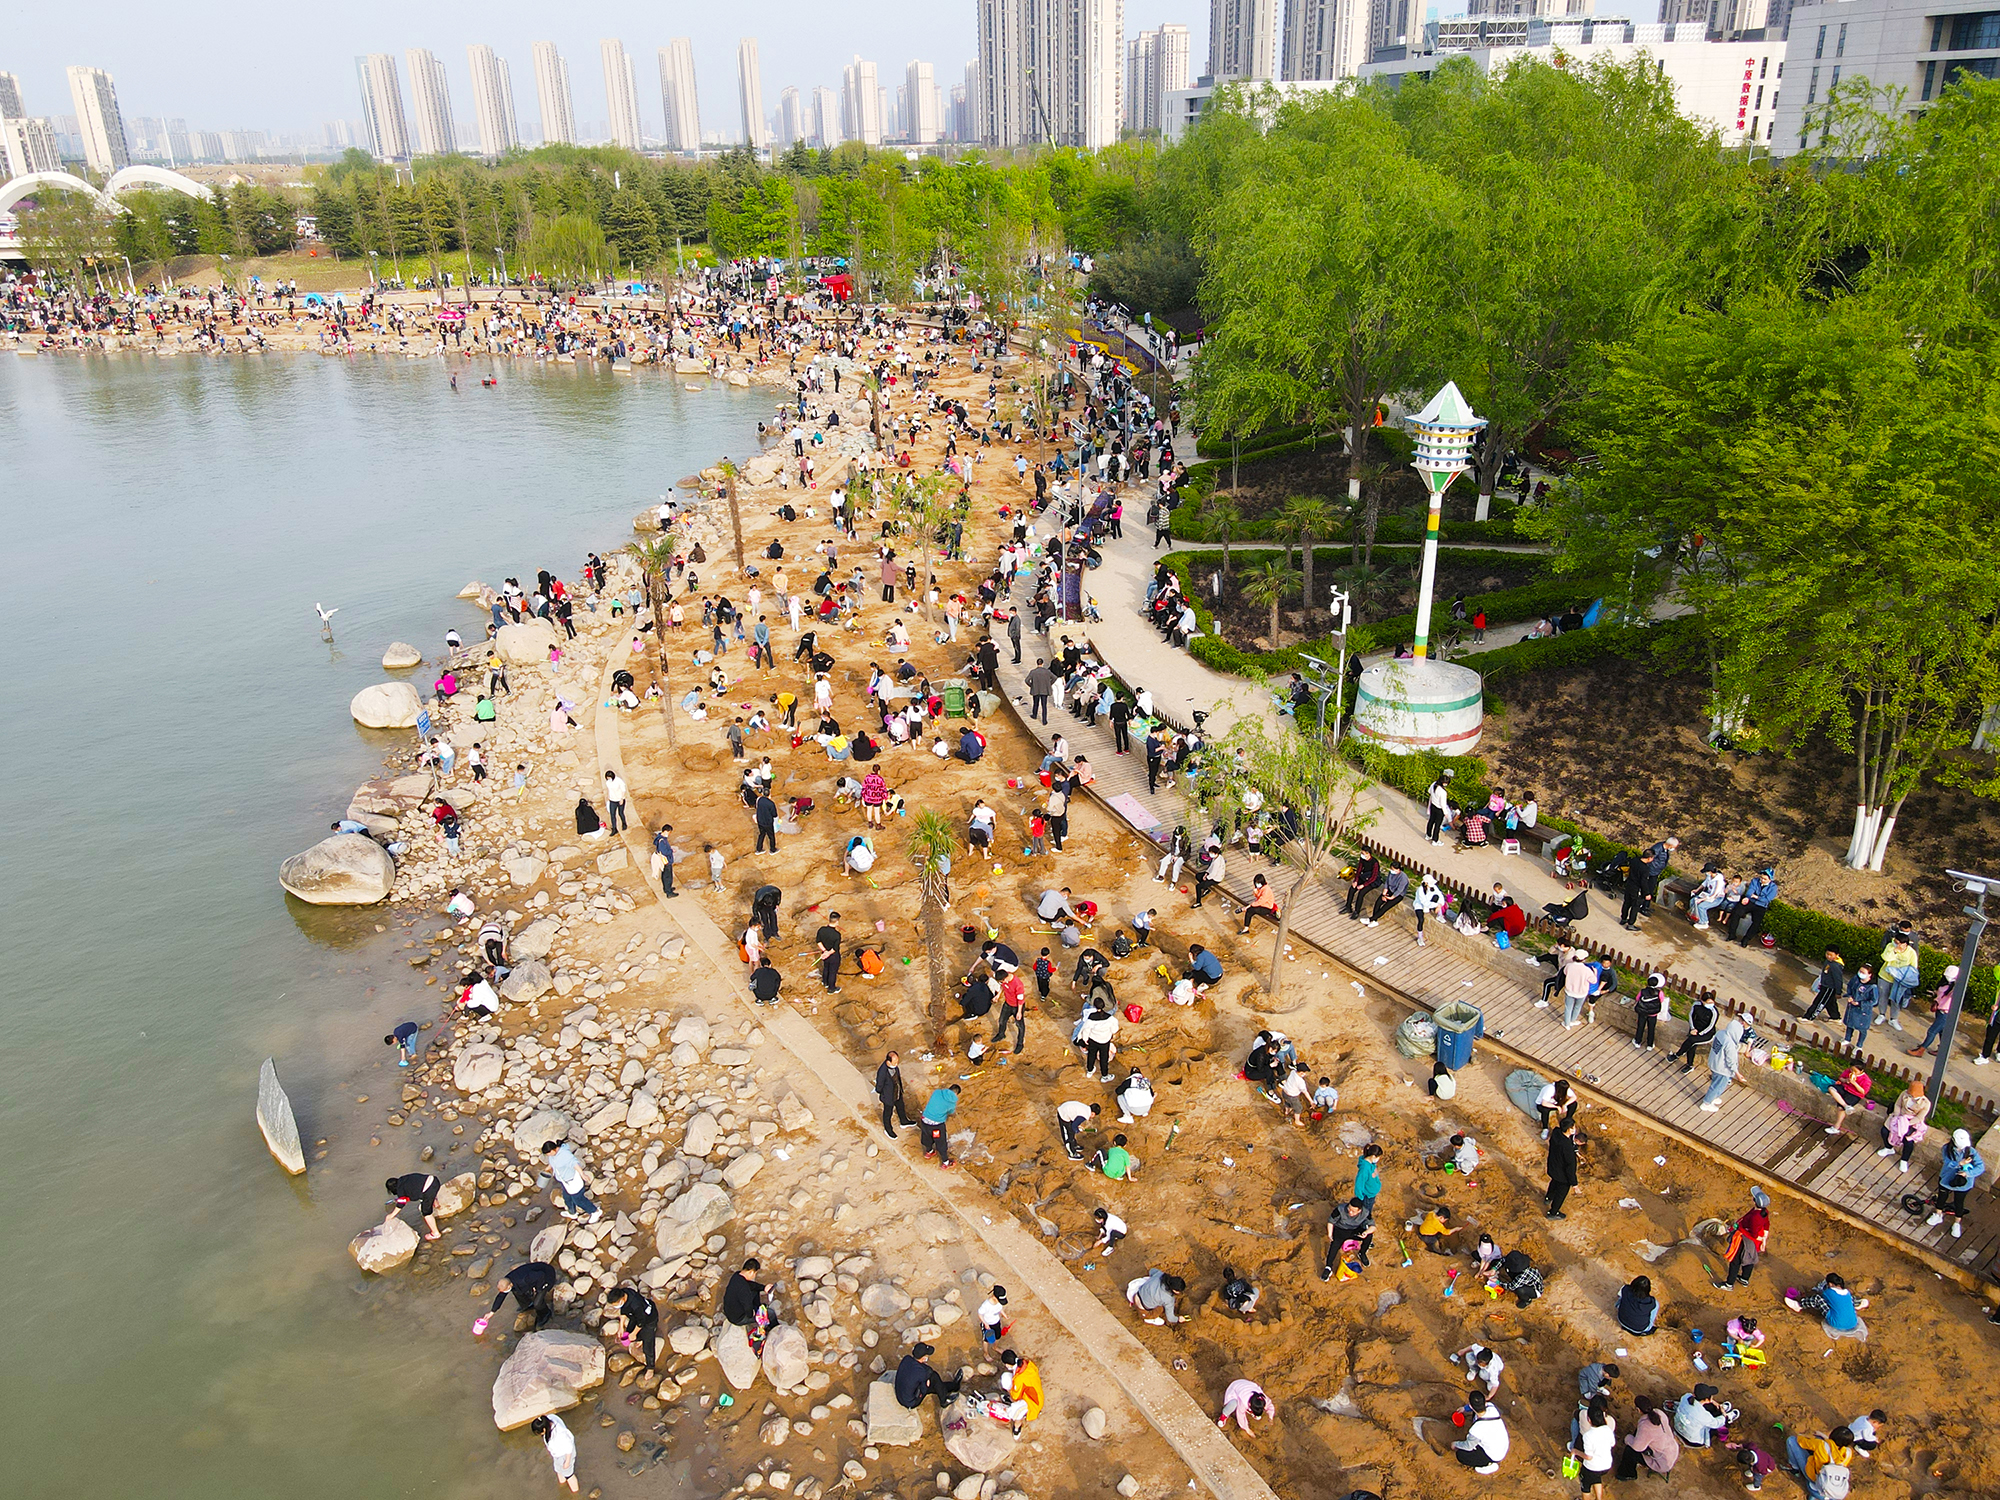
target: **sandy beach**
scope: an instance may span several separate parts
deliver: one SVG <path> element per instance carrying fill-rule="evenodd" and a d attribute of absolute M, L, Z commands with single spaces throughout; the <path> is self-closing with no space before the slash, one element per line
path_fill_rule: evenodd
<path fill-rule="evenodd" d="M 1068 963 L 1028 1019 L 1025 1053 L 974 1068 L 963 1049 L 991 1023 L 953 1029 L 950 1053 L 932 1056 L 917 888 L 893 817 L 868 876 L 841 873 L 838 852 L 862 818 L 832 795 L 843 772 L 812 739 L 751 735 L 748 762 L 771 756 L 779 796 L 812 795 L 816 811 L 760 856 L 723 727 L 805 681 L 773 608 L 774 669 L 752 670 L 738 646 L 721 659 L 730 681 L 703 722 L 607 707 L 609 672 L 628 663 L 643 692 L 653 671 L 602 599 L 558 662 L 517 659 L 497 725 L 455 727 L 454 740 L 482 742 L 493 778 L 476 786 L 462 765 L 442 789 L 465 819 L 465 856 L 450 861 L 420 805 L 398 808 L 410 844 L 391 900 L 410 958 L 439 998 L 419 1063 L 375 1096 L 389 1105 L 369 1148 L 385 1172 L 471 1172 L 470 1202 L 392 1278 L 471 1317 L 557 1218 L 520 1124 L 543 1110 L 560 1114 L 606 1218 L 564 1236 L 554 1328 L 594 1333 L 600 1292 L 635 1278 L 656 1297 L 670 1345 L 656 1375 L 606 1341 L 604 1375 L 564 1417 L 579 1434 L 585 1492 L 619 1496 L 667 1481 L 694 1494 L 1049 1495 L 1231 1493 L 1189 1463 L 1190 1439 L 1163 1441 L 1061 1301 L 1079 1287 L 1138 1344 L 1151 1367 L 1212 1419 L 1230 1380 L 1256 1379 L 1277 1403 L 1273 1425 L 1227 1438 L 1270 1492 L 1293 1496 L 1489 1494 L 1442 1446 L 1464 1382 L 1446 1355 L 1474 1340 L 1502 1351 L 1513 1453 L 1502 1480 L 1529 1494 L 1574 1493 L 1557 1475 L 1579 1366 L 1617 1358 L 1621 1431 L 1635 1391 L 1672 1405 L 1696 1378 L 1688 1333 L 1752 1313 L 1771 1334 L 1769 1364 L 1722 1377 L 1753 1442 L 1888 1406 L 1893 1418 L 1855 1493 L 1985 1494 L 2000 1484 L 1976 1415 L 1986 1358 L 1976 1310 L 1871 1238 L 1786 1208 L 1753 1288 L 1718 1292 L 1701 1249 L 1680 1248 L 1703 1220 L 1740 1213 L 1751 1184 L 1607 1111 L 1585 1108 L 1585 1178 L 1561 1224 L 1543 1219 L 1539 1132 L 1506 1098 L 1497 1060 L 1467 1069 L 1451 1106 L 1424 1099 L 1421 1071 L 1390 1044 L 1400 1014 L 1307 950 L 1291 963 L 1281 1017 L 1259 1009 L 1268 939 L 1237 940 L 1233 916 L 1153 881 L 1146 846 L 1098 807 L 1080 801 L 1061 857 L 1025 854 L 1038 755 L 1009 706 L 980 722 L 991 744 L 977 767 L 897 748 L 878 764 L 895 792 L 962 825 L 977 797 L 1000 817 L 991 859 L 958 856 L 950 924 L 954 974 L 977 955 L 957 929 L 993 927 L 1028 960 L 1047 940 L 1031 909 L 1042 889 L 1068 885 L 1115 921 L 1157 907 L 1154 946 L 1113 964 L 1118 996 L 1146 1008 L 1122 1033 L 1119 1063 L 1145 1066 L 1161 1102 L 1127 1131 L 1141 1171 L 1115 1184 L 1064 1157 L 1053 1107 L 1068 1098 L 1111 1100 L 1069 1046 Z M 1011 1282 L 1009 1347 L 1032 1353 L 1049 1390 L 1042 1416 L 973 1465 L 941 1443 L 934 1407 L 908 1447 L 869 1434 L 869 1386 L 920 1338 L 980 1390 L 996 1383 L 971 1310 L 1009 1269 L 978 1222 L 952 1209 L 968 1197 L 1061 1262 L 1047 1295 Z M 1464 1233 L 1530 1249 L 1550 1288 L 1532 1308 L 1445 1289 L 1447 1266 L 1399 1228 L 1446 1191 Z M 898 1047 L 913 1111 L 935 1085 L 962 1091 L 952 1139 L 961 1170 L 944 1202 L 909 1130 L 893 1145 L 839 1090 Z M 836 714 L 856 720 L 890 620 L 909 622 L 912 662 L 937 682 L 958 678 L 978 633 L 938 645 L 898 589 L 894 604 L 865 598 L 860 630 L 831 639 Z M 716 1355 L 720 1285 L 749 1254 L 760 1256 L 794 1353 L 736 1386 Z M 1276 1021 L 1341 1095 L 1332 1117 L 1298 1130 L 1235 1074 L 1255 1032 Z M 1317 1279 L 1325 1222 L 1370 1138 L 1387 1151 L 1373 1265 L 1356 1281 Z M 940 588 L 972 591 L 1024 491 L 997 444 L 974 466 L 966 564 L 939 563 Z M 790 564 L 830 537 L 816 493 L 744 484 L 738 492 L 748 554 L 782 538 Z M 481 1025 L 450 1018 L 445 1005 L 487 919 L 512 929 L 517 967 L 499 1017 Z M 780 1016 L 751 1007 L 733 947 L 755 887 L 780 886 Z M 1873 1304 L 1867 1343 L 1832 1343 L 1777 1299 L 1835 1265 Z M 881 978 L 844 969 L 838 996 L 819 991 L 812 930 L 837 909 L 846 939 L 882 949 Z M 630 781 L 636 835 L 627 843 L 574 836 L 579 792 L 602 810 L 604 769 Z M 1124 1302 L 1125 1283 L 1158 1266 L 1188 1279 L 1182 1327 L 1148 1326 Z M 1195 1008 L 1168 1006 L 1156 965 L 1179 966 L 1196 940 L 1222 955 L 1226 978 Z M 1661 1292 L 1662 1332 L 1642 1342 L 1611 1321 L 1618 1285 L 1642 1270 Z M 703 592 L 745 593 L 728 562 L 727 516 L 712 502 L 687 533 L 707 551 Z M 1421 1158 L 1454 1129 L 1475 1134 L 1488 1158 L 1473 1180 L 1428 1174 Z M 467 1383 L 491 1383 L 522 1334 L 504 1315 L 462 1356 Z M 1735 1493 L 1727 1455 L 1687 1451 L 1672 1482 L 1693 1494 Z M 674 824 L 682 894 L 664 901 L 642 862 L 651 829 Z M 685 1251 L 674 1210 L 704 1185 L 726 1194 L 727 1214 Z M 1265 1291 L 1254 1320 L 1232 1317 L 1216 1296 L 1227 1271 L 1248 1273 Z M 985 394 L 962 349 L 933 389 L 971 401 Z M 1124 1217 L 1133 1233 L 1108 1256 L 1090 1248 L 1098 1206 Z M 700 680 L 684 659 L 705 637 L 690 627 L 669 702 Z M 464 924 L 437 915 L 461 884 L 478 908 Z M 816 1060 L 787 1038 L 798 1019 L 827 1051 Z M 576 705 L 574 731 L 548 728 L 557 695 Z M 939 430 L 912 445 L 924 468 L 943 456 Z M 840 432 L 862 430 L 850 383 Z M 725 858 L 719 884 L 707 881 L 706 844 Z M 530 772 L 518 799 L 503 790 L 515 764 Z M 842 541 L 842 568 L 873 549 Z"/>

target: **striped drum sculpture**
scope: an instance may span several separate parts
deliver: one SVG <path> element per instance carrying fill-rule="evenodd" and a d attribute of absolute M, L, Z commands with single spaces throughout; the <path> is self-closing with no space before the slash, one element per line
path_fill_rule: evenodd
<path fill-rule="evenodd" d="M 1430 749 L 1448 755 L 1467 754 L 1479 741 L 1483 719 L 1482 679 L 1477 671 L 1431 658 L 1427 633 L 1432 608 L 1443 494 L 1454 479 L 1470 468 L 1471 449 L 1485 423 L 1472 412 L 1454 383 L 1449 383 L 1409 423 L 1415 446 L 1414 466 L 1427 482 L 1430 498 L 1412 658 L 1379 662 L 1365 669 L 1359 683 L 1353 726 L 1356 733 L 1400 754 Z"/>

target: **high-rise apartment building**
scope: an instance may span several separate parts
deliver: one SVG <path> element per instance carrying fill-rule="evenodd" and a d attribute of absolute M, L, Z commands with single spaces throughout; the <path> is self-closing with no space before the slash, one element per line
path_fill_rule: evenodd
<path fill-rule="evenodd" d="M 681 36 L 659 50 L 659 64 L 665 123 L 665 143 L 670 150 L 689 153 L 698 152 L 701 142 L 701 128 L 691 40 Z"/>
<path fill-rule="evenodd" d="M 935 71 L 932 63 L 914 60 L 907 65 L 905 89 L 906 97 L 904 128 L 905 139 L 912 144 L 927 145 L 936 143 L 943 133 Z"/>
<path fill-rule="evenodd" d="M 558 52 L 553 42 L 536 42 L 532 50 L 535 73 L 542 144 L 574 144 L 577 138 L 574 109 L 567 62 Z"/>
<path fill-rule="evenodd" d="M 762 151 L 768 144 L 762 97 L 758 44 L 754 37 L 740 38 L 737 55 L 739 87 L 739 99 L 744 140 L 753 152 Z"/>
<path fill-rule="evenodd" d="M 1002 147 L 1048 141 L 1090 149 L 1115 143 L 1122 123 L 1125 62 L 1122 0 L 978 0 L 979 54 L 975 100 L 982 140 Z"/>
<path fill-rule="evenodd" d="M 775 149 L 784 150 L 808 138 L 811 133 L 807 124 L 805 104 L 798 88 L 789 86 L 781 92 L 778 109 L 778 125 Z"/>
<path fill-rule="evenodd" d="M 1278 50 L 1278 0 L 1212 0 L 1208 73 L 1218 82 L 1228 79 L 1270 79 L 1277 76 Z"/>
<path fill-rule="evenodd" d="M 0 72 L 0 118 L 21 118 L 27 116 L 18 76 L 8 72 Z"/>
<path fill-rule="evenodd" d="M 842 103 L 840 95 L 832 88 L 818 85 L 813 92 L 811 104 L 811 136 L 814 144 L 823 149 L 836 147 L 846 139 L 842 124 Z"/>
<path fill-rule="evenodd" d="M 411 99 L 416 155 L 449 155 L 456 151 L 455 133 L 445 73 L 440 61 L 427 49 L 411 48 L 406 50 L 405 59 L 411 82 Z"/>
<path fill-rule="evenodd" d="M 482 155 L 497 158 L 518 146 L 520 141 L 509 67 L 487 44 L 470 44 L 467 49 L 472 81 L 476 121 Z"/>
<path fill-rule="evenodd" d="M 15 115 L 0 118 L 0 164 L 4 164 L 7 177 L 18 177 L 32 172 L 59 171 L 62 166 L 61 155 L 52 122 L 46 118 Z"/>
<path fill-rule="evenodd" d="M 1375 0 L 1287 0 L 1280 58 L 1280 78 L 1289 81 L 1337 80 L 1355 76 L 1362 64 L 1370 60 L 1371 26 L 1376 16 Z"/>
<path fill-rule="evenodd" d="M 636 151 L 642 147 L 634 66 L 619 39 L 605 39 L 599 44 L 607 99 L 609 136 L 612 143 Z"/>
<path fill-rule="evenodd" d="M 1162 129 L 1164 95 L 1170 91 L 1186 89 L 1189 84 L 1191 37 L 1187 27 L 1172 23 L 1138 34 L 1128 44 L 1123 96 L 1123 118 L 1126 129 L 1138 132 L 1156 132 Z"/>
<path fill-rule="evenodd" d="M 84 66 L 70 66 L 66 71 L 76 111 L 86 164 L 92 171 L 108 175 L 130 164 L 130 157 L 125 128 L 111 76 L 102 70 Z"/>
<path fill-rule="evenodd" d="M 393 56 L 389 54 L 369 54 L 355 58 L 363 120 L 369 151 L 379 161 L 401 161 L 410 158 L 410 144 L 399 80 Z"/>
<path fill-rule="evenodd" d="M 882 90 L 877 78 L 877 66 L 856 56 L 843 70 L 841 121 L 843 139 L 858 140 L 869 146 L 879 146 L 883 138 L 883 121 Z"/>

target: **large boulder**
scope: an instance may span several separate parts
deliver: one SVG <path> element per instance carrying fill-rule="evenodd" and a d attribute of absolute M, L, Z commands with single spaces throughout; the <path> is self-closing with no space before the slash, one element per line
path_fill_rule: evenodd
<path fill-rule="evenodd" d="M 498 989 L 498 993 L 507 1001 L 526 1002 L 538 998 L 553 987 L 553 977 L 545 964 L 538 959 L 525 959 L 516 964 Z"/>
<path fill-rule="evenodd" d="M 705 1157 L 713 1150 L 719 1135 L 719 1123 L 713 1114 L 704 1110 L 691 1117 L 686 1128 L 682 1149 L 683 1154 L 692 1157 Z"/>
<path fill-rule="evenodd" d="M 981 1474 L 991 1473 L 1006 1466 L 1012 1455 L 1016 1442 L 1010 1427 L 987 1416 L 983 1399 L 961 1394 L 940 1413 L 940 1425 L 944 1432 L 946 1450 L 965 1467 Z"/>
<path fill-rule="evenodd" d="M 866 1397 L 866 1444 L 873 1446 L 907 1446 L 920 1442 L 923 1437 L 922 1411 L 904 1409 L 895 1397 L 893 1377 L 886 1376 L 871 1383 Z"/>
<path fill-rule="evenodd" d="M 398 1216 L 370 1227 L 354 1237 L 349 1246 L 350 1253 L 361 1270 L 375 1274 L 383 1274 L 408 1262 L 414 1255 L 420 1243 L 416 1232 Z"/>
<path fill-rule="evenodd" d="M 810 1370 L 810 1348 L 804 1332 L 792 1325 L 778 1324 L 772 1328 L 765 1342 L 761 1357 L 763 1371 L 774 1387 L 781 1391 L 804 1385 Z"/>
<path fill-rule="evenodd" d="M 378 729 L 405 729 L 416 727 L 422 703 L 415 687 L 408 682 L 388 682 L 364 688 L 353 697 L 350 704 L 351 717 L 364 727 Z"/>
<path fill-rule="evenodd" d="M 877 1282 L 862 1289 L 859 1300 L 862 1308 L 870 1317 L 883 1320 L 894 1318 L 910 1307 L 912 1300 L 909 1293 L 889 1282 Z"/>
<path fill-rule="evenodd" d="M 393 837 L 401 824 L 398 815 L 386 815 L 351 802 L 344 815 L 349 819 L 363 824 L 370 836 L 379 839 Z"/>
<path fill-rule="evenodd" d="M 549 622 L 530 618 L 518 624 L 503 625 L 495 635 L 494 646 L 503 660 L 510 665 L 528 665 L 547 662 L 550 648 L 556 644 L 556 631 Z"/>
<path fill-rule="evenodd" d="M 671 1260 L 693 1254 L 714 1230 L 734 1217 L 734 1208 L 726 1193 L 716 1185 L 697 1183 L 678 1197 L 659 1215 L 656 1224 L 656 1250 L 662 1260 Z"/>
<path fill-rule="evenodd" d="M 382 666 L 389 670 L 403 670 L 413 668 L 422 664 L 423 656 L 419 650 L 410 644 L 402 642 L 394 642 L 386 649 L 382 659 Z"/>
<path fill-rule="evenodd" d="M 477 1093 L 495 1086 L 501 1081 L 506 1056 L 501 1048 L 493 1044 L 481 1043 L 465 1047 L 456 1054 L 453 1064 L 453 1086 L 463 1093 Z"/>
<path fill-rule="evenodd" d="M 757 1354 L 751 1350 L 745 1329 L 727 1323 L 714 1341 L 714 1350 L 719 1367 L 731 1388 L 738 1391 L 747 1390 L 754 1384 L 761 1370 L 761 1365 Z"/>
<path fill-rule="evenodd" d="M 625 1125 L 636 1132 L 648 1129 L 660 1120 L 662 1113 L 656 1100 L 645 1089 L 635 1089 L 628 1102 Z"/>
<path fill-rule="evenodd" d="M 594 1138 L 610 1130 L 624 1125 L 627 1121 L 628 1107 L 624 1101 L 614 1100 L 603 1105 L 583 1123 L 586 1136 Z"/>
<path fill-rule="evenodd" d="M 517 958 L 545 959 L 561 929 L 561 920 L 553 916 L 543 916 L 534 920 L 513 936 L 510 947 Z"/>
<path fill-rule="evenodd" d="M 393 887 L 397 868 L 393 859 L 383 847 L 364 834 L 334 834 L 280 864 L 280 884 L 287 892 L 308 903 L 326 905 L 367 905 L 386 900 Z"/>
<path fill-rule="evenodd" d="M 564 1142 L 574 1127 L 574 1121 L 569 1115 L 560 1111 L 544 1109 L 534 1112 L 521 1121 L 512 1131 L 512 1142 L 517 1156 L 525 1162 L 541 1162 L 541 1145 L 548 1141 Z"/>
<path fill-rule="evenodd" d="M 436 1199 L 435 1216 L 441 1219 L 452 1217 L 473 1205 L 477 1196 L 477 1175 L 473 1172 L 468 1171 L 457 1175 L 442 1184 Z"/>
<path fill-rule="evenodd" d="M 511 884 L 518 887 L 525 887 L 533 884 L 542 877 L 548 867 L 547 860 L 532 852 L 514 852 L 502 856 L 501 865 Z"/>
<path fill-rule="evenodd" d="M 558 1330 L 546 1330 L 525 1335 L 501 1368 L 491 1391 L 495 1425 L 504 1432 L 527 1425 L 536 1417 L 568 1409 L 578 1403 L 580 1392 L 603 1383 L 606 1370 L 606 1351 L 595 1337 Z"/>
<path fill-rule="evenodd" d="M 761 1153 L 751 1150 L 738 1157 L 723 1170 L 723 1182 L 731 1191 L 738 1191 L 745 1187 L 765 1165 L 765 1159 Z"/>
<path fill-rule="evenodd" d="M 356 790 L 350 803 L 350 810 L 356 808 L 394 819 L 419 807 L 428 791 L 428 777 L 388 780 L 377 779 L 364 783 Z M 413 794 L 403 789 L 406 780 L 415 780 L 418 784 Z"/>
<path fill-rule="evenodd" d="M 691 1357 L 702 1352 L 709 1345 L 709 1331 L 705 1325 L 698 1323 L 685 1323 L 673 1329 L 669 1335 L 669 1343 L 676 1354 Z"/>

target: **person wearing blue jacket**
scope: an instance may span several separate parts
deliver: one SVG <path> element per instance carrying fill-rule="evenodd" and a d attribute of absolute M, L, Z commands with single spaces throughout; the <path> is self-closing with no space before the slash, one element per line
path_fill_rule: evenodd
<path fill-rule="evenodd" d="M 1846 1043 L 1851 1046 L 1865 1044 L 1868 1031 L 1874 1019 L 1880 995 L 1880 987 L 1869 964 L 1859 964 L 1847 983 L 1845 1008 L 1842 1016 Z"/>
<path fill-rule="evenodd" d="M 1951 1233 L 1954 1238 L 1960 1237 L 1969 1192 L 1986 1170 L 1986 1165 L 1973 1143 L 1970 1133 L 1962 1128 L 1954 1131 L 1950 1143 L 1944 1147 L 1934 1211 L 1927 1221 L 1929 1226 L 1938 1226 L 1948 1215 L 1951 1219 Z"/>
<path fill-rule="evenodd" d="M 1749 922 L 1739 943 L 1748 947 L 1760 934 L 1772 903 L 1776 898 L 1778 887 L 1774 868 L 1767 867 L 1751 880 L 1745 889 L 1742 901 L 1743 909 L 1749 914 Z"/>

